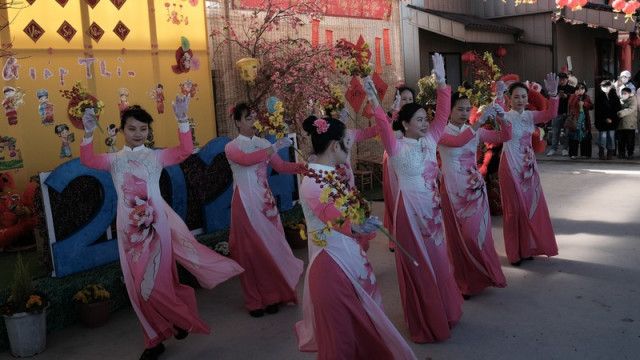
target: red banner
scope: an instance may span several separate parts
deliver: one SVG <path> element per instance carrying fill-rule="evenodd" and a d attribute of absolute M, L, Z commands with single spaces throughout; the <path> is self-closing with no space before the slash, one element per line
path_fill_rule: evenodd
<path fill-rule="evenodd" d="M 327 47 L 331 47 L 335 45 L 333 42 L 333 31 L 331 30 L 326 29 L 325 32 L 325 39 Z"/>
<path fill-rule="evenodd" d="M 385 28 L 384 30 L 383 28 L 383 38 L 384 50 L 385 64 L 388 65 L 392 65 L 391 49 L 390 38 L 390 30 Z"/>
<path fill-rule="evenodd" d="M 375 51 L 376 55 L 375 64 L 375 72 L 379 74 L 383 72 L 382 66 L 381 55 L 382 57 L 381 44 L 381 38 L 377 37 L 375 39 Z"/>
<path fill-rule="evenodd" d="M 323 14 L 327 16 L 345 17 L 364 18 L 371 19 L 388 20 L 390 16 L 392 7 L 392 2 L 388 0 L 350 1 L 340 0 L 320 0 L 321 7 L 324 9 Z M 251 10 L 264 8 L 264 0 L 234 0 L 234 7 L 240 9 L 249 9 Z M 296 3 L 299 0 L 271 0 L 275 5 L 284 8 Z"/>
<path fill-rule="evenodd" d="M 320 20 L 316 19 L 312 19 L 312 23 L 311 42 L 313 47 L 317 47 L 319 43 L 319 30 Z"/>

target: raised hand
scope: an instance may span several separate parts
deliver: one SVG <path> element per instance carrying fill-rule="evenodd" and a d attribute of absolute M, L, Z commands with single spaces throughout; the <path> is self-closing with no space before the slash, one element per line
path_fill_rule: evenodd
<path fill-rule="evenodd" d="M 400 109 L 401 96 L 399 90 L 397 90 L 394 98 L 393 107 L 392 107 L 394 111 L 399 111 Z"/>
<path fill-rule="evenodd" d="M 498 99 L 502 99 L 507 89 L 507 87 L 504 81 L 500 80 L 496 82 L 496 98 Z"/>
<path fill-rule="evenodd" d="M 184 122 L 188 121 L 188 113 L 190 98 L 190 96 L 176 95 L 175 101 L 172 102 L 172 106 L 176 119 L 180 122 Z"/>
<path fill-rule="evenodd" d="M 551 97 L 555 97 L 558 93 L 558 88 L 559 80 L 558 76 L 554 73 L 551 73 L 547 74 L 544 80 L 545 89 L 549 95 Z"/>
<path fill-rule="evenodd" d="M 376 108 L 379 104 L 377 97 L 377 91 L 374 83 L 370 76 L 368 76 L 364 78 L 363 83 L 364 89 L 369 101 L 373 104 Z"/>
<path fill-rule="evenodd" d="M 496 114 L 496 117 L 500 118 L 504 118 L 505 114 L 503 107 L 498 104 L 493 104 L 493 108 Z"/>
<path fill-rule="evenodd" d="M 93 133 L 97 126 L 97 116 L 96 116 L 94 108 L 87 108 L 84 112 L 82 119 L 85 132 L 88 135 Z"/>
<path fill-rule="evenodd" d="M 435 52 L 432 56 L 433 68 L 432 72 L 435 76 L 438 83 L 438 84 L 443 85 L 446 83 L 446 74 L 444 65 L 445 65 L 444 59 L 441 54 Z"/>
<path fill-rule="evenodd" d="M 485 124 L 488 121 L 492 118 L 496 118 L 497 115 L 496 110 L 494 106 L 487 106 L 484 110 L 478 122 L 481 125 Z"/>
<path fill-rule="evenodd" d="M 287 137 L 284 137 L 279 139 L 271 146 L 273 147 L 275 152 L 276 152 L 284 148 L 287 148 L 293 145 L 293 144 L 292 140 Z"/>

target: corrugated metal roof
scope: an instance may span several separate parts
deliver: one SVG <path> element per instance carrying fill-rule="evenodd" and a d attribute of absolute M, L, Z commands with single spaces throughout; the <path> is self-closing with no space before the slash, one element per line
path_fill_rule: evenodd
<path fill-rule="evenodd" d="M 501 33 L 506 33 L 515 35 L 519 35 L 523 33 L 523 30 L 516 27 L 510 26 L 486 19 L 469 15 L 456 13 L 452 13 L 427 9 L 413 5 L 408 5 L 408 7 L 419 11 L 431 14 L 453 21 L 463 24 L 465 29 Z"/>

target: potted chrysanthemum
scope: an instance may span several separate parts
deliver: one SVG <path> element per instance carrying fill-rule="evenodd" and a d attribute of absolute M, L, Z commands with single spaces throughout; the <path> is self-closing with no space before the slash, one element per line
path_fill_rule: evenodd
<path fill-rule="evenodd" d="M 111 307 L 110 292 L 106 290 L 102 284 L 89 284 L 79 291 L 73 296 L 73 300 L 76 304 L 78 312 L 78 317 L 83 324 L 88 327 L 93 328 L 102 326 L 108 321 Z"/>
<path fill-rule="evenodd" d="M 29 357 L 37 354 L 45 350 L 46 344 L 46 317 L 48 306 L 48 302 L 43 294 L 38 292 L 34 289 L 30 272 L 28 268 L 24 263 L 20 254 L 18 255 L 15 266 L 14 280 L 11 289 L 11 294 L 4 304 L 0 307 L 0 311 L 4 319 L 9 339 L 11 353 L 17 357 Z"/>

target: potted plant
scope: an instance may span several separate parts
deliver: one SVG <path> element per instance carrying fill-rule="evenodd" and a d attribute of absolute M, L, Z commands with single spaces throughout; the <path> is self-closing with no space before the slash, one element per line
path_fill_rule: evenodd
<path fill-rule="evenodd" d="M 77 292 L 73 297 L 73 299 L 77 306 L 78 316 L 81 322 L 86 326 L 90 328 L 94 328 L 104 325 L 109 319 L 111 304 L 110 298 L 111 294 L 106 290 L 102 284 L 89 284 Z"/>
<path fill-rule="evenodd" d="M 292 249 L 299 249 L 307 247 L 306 223 L 292 220 L 293 221 L 285 222 L 283 225 L 284 230 L 286 239 Z"/>
<path fill-rule="evenodd" d="M 19 252 L 16 260 L 14 277 L 10 296 L 0 309 L 5 322 L 9 340 L 11 353 L 17 357 L 29 357 L 37 354 L 45 350 L 46 344 L 46 316 L 48 305 L 45 296 L 34 289 L 30 272 L 27 266 L 23 262 L 22 257 Z"/>

